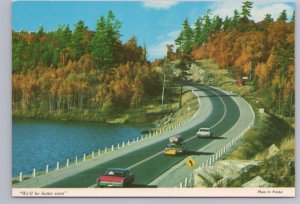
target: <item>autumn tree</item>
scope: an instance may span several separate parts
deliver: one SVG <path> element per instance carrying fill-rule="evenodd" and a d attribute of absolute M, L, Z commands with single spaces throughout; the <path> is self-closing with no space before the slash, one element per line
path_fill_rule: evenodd
<path fill-rule="evenodd" d="M 142 77 L 140 73 L 138 74 L 137 75 L 134 80 L 133 87 L 132 86 L 133 90 L 133 95 L 131 99 L 130 106 L 136 108 L 137 108 L 139 104 L 140 105 L 143 99 L 144 95 L 144 91 Z"/>

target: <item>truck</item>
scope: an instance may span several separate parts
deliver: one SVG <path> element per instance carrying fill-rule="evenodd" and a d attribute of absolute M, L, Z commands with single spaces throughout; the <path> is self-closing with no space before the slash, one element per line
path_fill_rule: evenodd
<path fill-rule="evenodd" d="M 186 150 L 186 148 L 185 143 L 183 139 L 180 135 L 176 135 L 169 138 L 169 142 L 166 147 L 164 151 L 164 154 L 167 155 L 175 155 L 184 153 Z"/>

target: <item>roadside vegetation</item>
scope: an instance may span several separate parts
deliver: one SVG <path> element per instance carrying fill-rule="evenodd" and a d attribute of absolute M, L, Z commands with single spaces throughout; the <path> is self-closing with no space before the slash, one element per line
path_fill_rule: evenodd
<path fill-rule="evenodd" d="M 218 87 L 222 89 L 236 93 L 246 99 L 252 106 L 256 118 L 254 126 L 244 136 L 242 141 L 238 143 L 235 149 L 230 152 L 225 156 L 224 160 L 251 160 L 262 161 L 262 164 L 244 173 L 237 179 L 234 182 L 230 183 L 228 187 L 239 187 L 246 182 L 258 176 L 259 176 L 267 182 L 275 184 L 276 186 L 287 187 L 295 186 L 295 156 L 295 139 L 294 118 L 288 118 L 274 113 L 266 106 L 262 106 L 261 100 L 262 100 L 261 92 L 254 90 L 252 84 L 247 84 L 242 86 L 238 86 L 235 79 L 225 70 L 219 68 L 215 61 L 210 59 L 211 60 L 199 60 L 197 63 L 201 69 L 205 70 L 205 75 L 203 76 L 203 80 L 210 85 Z M 278 150 L 275 155 L 269 158 L 270 150 L 273 144 Z M 259 108 L 264 108 L 265 113 L 259 113 Z M 209 74 L 210 78 L 204 77 Z"/>

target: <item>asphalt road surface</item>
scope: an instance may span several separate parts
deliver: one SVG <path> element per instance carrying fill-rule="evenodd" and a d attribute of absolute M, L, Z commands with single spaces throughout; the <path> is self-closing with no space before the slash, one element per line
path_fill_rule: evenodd
<path fill-rule="evenodd" d="M 214 154 L 214 152 L 198 152 L 197 150 L 213 141 L 223 139 L 220 136 L 230 129 L 238 120 L 240 113 L 239 108 L 232 98 L 228 95 L 218 90 L 206 86 L 196 85 L 197 90 L 205 92 L 207 96 L 202 97 L 209 97 L 210 101 L 211 101 L 213 110 L 206 120 L 201 123 L 197 126 L 182 132 L 180 134 L 186 142 L 187 152 L 181 155 L 171 156 L 164 155 L 163 151 L 166 146 L 168 139 L 163 140 L 140 149 L 126 154 L 119 157 L 98 165 L 94 167 L 54 183 L 48 185 L 43 187 L 50 188 L 79 188 L 96 187 L 96 178 L 103 173 L 108 168 L 116 167 L 121 168 L 126 168 L 130 170 L 130 172 L 135 174 L 135 182 L 129 187 L 156 187 L 148 185 L 153 180 L 158 177 L 170 168 L 187 157 L 193 155 L 207 155 Z M 212 129 L 213 134 L 213 138 L 209 140 L 198 139 L 195 134 L 200 127 L 208 127 Z"/>

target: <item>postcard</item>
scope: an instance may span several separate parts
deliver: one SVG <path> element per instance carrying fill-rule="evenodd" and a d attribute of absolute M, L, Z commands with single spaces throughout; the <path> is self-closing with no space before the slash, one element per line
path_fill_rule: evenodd
<path fill-rule="evenodd" d="M 13 121 L 12 138 L 12 196 L 17 197 L 295 197 L 295 1 L 166 1 L 160 0 L 138 1 L 20 1 L 12 2 L 12 117 Z"/>

